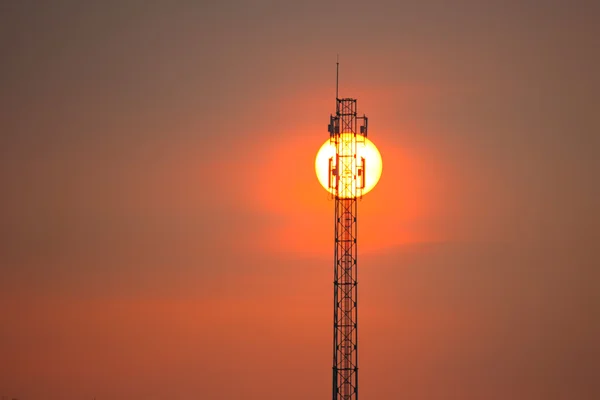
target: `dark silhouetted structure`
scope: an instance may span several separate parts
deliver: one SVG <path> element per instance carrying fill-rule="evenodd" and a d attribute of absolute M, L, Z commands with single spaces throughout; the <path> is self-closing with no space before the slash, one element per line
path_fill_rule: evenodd
<path fill-rule="evenodd" d="M 357 201 L 362 195 L 365 177 L 365 158 L 357 159 L 357 145 L 363 143 L 367 135 L 367 116 L 357 117 L 357 100 L 349 98 L 338 98 L 339 61 L 336 66 L 336 114 L 330 116 L 329 132 L 331 144 L 336 148 L 335 156 L 329 160 L 329 188 L 335 201 L 334 283 L 334 326 L 333 349 L 333 400 L 358 400 L 358 347 L 357 298 Z"/>

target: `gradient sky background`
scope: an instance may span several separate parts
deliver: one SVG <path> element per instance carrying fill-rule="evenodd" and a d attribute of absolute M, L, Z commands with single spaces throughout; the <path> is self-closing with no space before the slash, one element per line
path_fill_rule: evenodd
<path fill-rule="evenodd" d="M 0 395 L 29 399 L 328 399 L 331 393 L 333 205 L 314 177 L 314 155 L 327 136 L 328 116 L 334 109 L 336 53 L 341 54 L 340 95 L 358 98 L 358 109 L 370 117 L 370 136 L 385 157 L 382 181 L 359 205 L 360 379 L 361 399 L 437 399 L 590 400 L 600 398 L 600 184 L 600 26 L 600 6 L 592 1 L 410 1 L 349 2 L 307 1 L 198 2 L 194 1 L 3 1 L 0 10 Z"/>

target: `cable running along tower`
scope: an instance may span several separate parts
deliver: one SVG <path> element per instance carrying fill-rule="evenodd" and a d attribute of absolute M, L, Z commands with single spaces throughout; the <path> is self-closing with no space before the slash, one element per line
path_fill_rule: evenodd
<path fill-rule="evenodd" d="M 329 143 L 335 150 L 329 159 L 328 189 L 335 202 L 335 211 L 334 230 L 335 234 L 334 251 L 334 297 L 333 362 L 333 400 L 358 400 L 358 364 L 357 283 L 357 200 L 361 198 L 367 183 L 367 157 L 360 154 L 367 141 L 367 124 L 368 120 L 366 116 L 357 116 L 357 99 L 338 97 L 339 60 L 336 64 L 336 108 L 335 115 L 330 115 L 329 132 Z"/>

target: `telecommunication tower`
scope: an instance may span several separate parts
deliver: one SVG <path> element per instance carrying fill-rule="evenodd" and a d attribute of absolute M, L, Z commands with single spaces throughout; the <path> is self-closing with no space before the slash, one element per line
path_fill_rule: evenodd
<path fill-rule="evenodd" d="M 368 120 L 366 116 L 357 116 L 357 100 L 350 98 L 339 98 L 338 92 L 339 70 L 339 60 L 336 64 L 336 108 L 335 115 L 330 115 L 330 122 L 328 126 L 330 144 L 335 148 L 335 155 L 329 158 L 329 191 L 335 202 L 335 211 L 334 230 L 335 234 L 334 251 L 334 310 L 333 349 L 333 400 L 358 400 L 358 361 L 357 284 L 357 206 L 365 188 L 367 160 L 359 154 L 358 148 L 365 145 L 367 134 L 367 124 Z"/>

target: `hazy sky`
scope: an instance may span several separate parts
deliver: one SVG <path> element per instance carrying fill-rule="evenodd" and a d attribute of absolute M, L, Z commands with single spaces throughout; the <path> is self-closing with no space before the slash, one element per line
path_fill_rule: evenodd
<path fill-rule="evenodd" d="M 591 400 L 600 398 L 600 156 L 600 7 L 592 1 L 349 1 L 317 1 L 3 1 L 0 10 L 0 395 L 29 399 L 328 399 L 331 393 L 333 205 L 313 174 L 315 153 L 328 136 L 326 126 L 335 105 L 335 58 L 340 53 L 340 96 L 358 98 L 359 112 L 369 115 L 369 134 L 385 158 L 382 180 L 359 204 L 360 382 L 361 399 L 460 400 Z"/>

